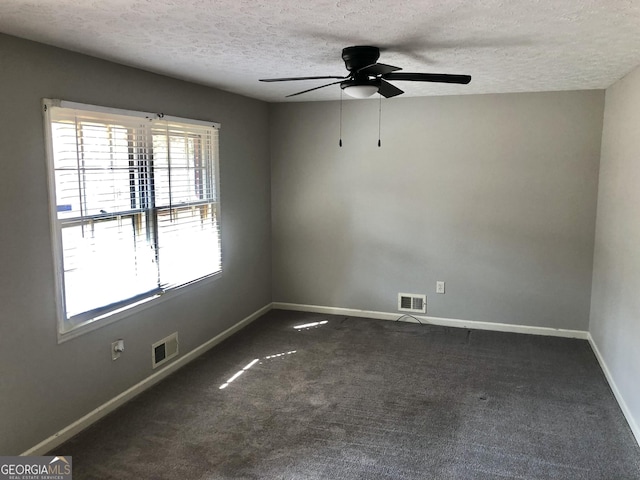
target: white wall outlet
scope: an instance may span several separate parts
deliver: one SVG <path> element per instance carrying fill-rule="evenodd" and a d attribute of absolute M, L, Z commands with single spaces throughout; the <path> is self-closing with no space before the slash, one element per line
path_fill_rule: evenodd
<path fill-rule="evenodd" d="M 121 354 L 124 350 L 124 340 L 120 339 L 112 343 L 111 349 L 112 355 L 112 360 L 117 360 L 120 356 Z"/>
<path fill-rule="evenodd" d="M 444 294 L 445 292 L 445 282 L 443 281 L 437 281 L 436 284 L 436 293 L 440 294 Z"/>

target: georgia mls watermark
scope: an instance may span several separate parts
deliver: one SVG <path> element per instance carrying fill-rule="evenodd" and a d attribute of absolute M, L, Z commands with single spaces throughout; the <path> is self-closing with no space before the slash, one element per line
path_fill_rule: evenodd
<path fill-rule="evenodd" d="M 5 456 L 0 458 L 0 480 L 72 480 L 72 457 L 68 456 Z"/>

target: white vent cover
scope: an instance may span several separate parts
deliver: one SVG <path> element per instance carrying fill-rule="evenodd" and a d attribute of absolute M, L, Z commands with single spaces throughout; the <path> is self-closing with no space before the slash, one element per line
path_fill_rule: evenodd
<path fill-rule="evenodd" d="M 403 311 L 417 313 L 426 313 L 426 295 L 414 294 L 398 293 L 398 310 Z"/>
<path fill-rule="evenodd" d="M 157 342 L 152 345 L 152 367 L 154 368 L 165 363 L 178 355 L 178 333 L 176 332 Z"/>

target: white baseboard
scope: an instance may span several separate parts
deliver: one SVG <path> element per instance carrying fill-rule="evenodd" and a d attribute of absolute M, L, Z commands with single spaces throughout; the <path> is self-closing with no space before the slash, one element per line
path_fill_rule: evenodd
<path fill-rule="evenodd" d="M 337 315 L 342 315 L 387 320 L 396 320 L 402 317 L 401 321 L 416 323 L 415 317 L 423 323 L 433 325 L 484 330 L 529 334 L 570 338 L 588 339 L 588 331 L 562 329 L 499 323 L 454 319 L 419 315 L 405 316 L 401 313 L 384 312 L 322 306 L 275 302 L 272 309 L 291 310 Z"/>
<path fill-rule="evenodd" d="M 175 361 L 113 398 L 48 438 L 21 454 L 22 456 L 42 455 L 66 441 L 117 408 L 149 388 L 210 349 L 272 309 L 271 302 L 206 342 L 180 357 Z"/>
<path fill-rule="evenodd" d="M 633 416 L 616 384 L 616 383 L 610 371 L 591 334 L 588 335 L 588 340 L 612 391 L 621 409 L 638 444 L 640 447 L 640 427 Z"/>

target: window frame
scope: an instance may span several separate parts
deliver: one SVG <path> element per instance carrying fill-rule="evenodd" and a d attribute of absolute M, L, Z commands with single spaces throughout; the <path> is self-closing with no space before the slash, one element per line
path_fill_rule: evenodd
<path fill-rule="evenodd" d="M 94 315 L 78 315 L 68 319 L 65 311 L 64 272 L 64 256 L 62 236 L 62 229 L 58 215 L 56 189 L 55 162 L 53 148 L 51 106 L 85 111 L 93 113 L 120 115 L 139 118 L 145 121 L 160 120 L 213 128 L 220 131 L 221 123 L 166 115 L 162 113 L 155 113 L 120 109 L 55 99 L 42 98 L 42 108 L 44 124 L 45 155 L 47 174 L 51 243 L 55 277 L 54 282 L 58 344 L 126 318 L 190 290 L 203 287 L 221 276 L 223 271 L 222 265 L 221 210 L 219 151 L 213 160 L 213 179 L 216 195 L 214 203 L 218 220 L 218 231 L 220 243 L 220 270 L 185 283 L 164 289 L 160 287 L 111 305 L 105 305 L 102 314 L 99 308 L 92 310 Z M 158 211 L 171 211 L 165 206 Z M 146 214 L 144 210 L 137 214 Z M 182 207 L 175 205 L 173 209 Z M 129 214 L 135 216 L 133 210 Z"/>

